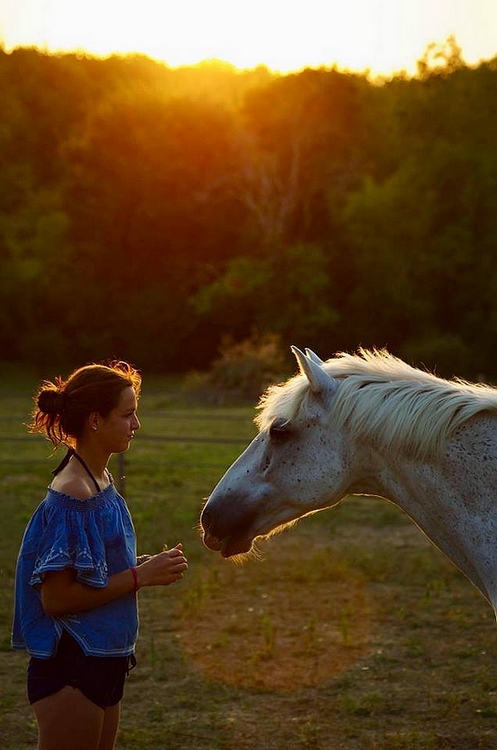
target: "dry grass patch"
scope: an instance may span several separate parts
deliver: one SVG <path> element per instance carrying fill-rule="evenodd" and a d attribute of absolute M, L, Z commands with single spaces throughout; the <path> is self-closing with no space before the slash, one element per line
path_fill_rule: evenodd
<path fill-rule="evenodd" d="M 179 639 L 186 656 L 206 678 L 239 687 L 290 691 L 318 685 L 335 678 L 350 667 L 370 650 L 371 605 L 363 576 L 352 570 L 348 564 L 317 539 L 307 539 L 290 534 L 264 546 L 263 559 L 240 566 L 212 557 L 208 565 L 197 571 L 181 603 L 178 630 Z"/>

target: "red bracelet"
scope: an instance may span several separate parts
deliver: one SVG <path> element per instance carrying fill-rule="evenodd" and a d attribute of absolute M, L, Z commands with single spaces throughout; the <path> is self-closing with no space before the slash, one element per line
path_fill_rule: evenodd
<path fill-rule="evenodd" d="M 134 585 L 134 593 L 136 594 L 139 589 L 138 577 L 137 572 L 135 567 L 131 567 L 130 569 L 133 577 Z"/>

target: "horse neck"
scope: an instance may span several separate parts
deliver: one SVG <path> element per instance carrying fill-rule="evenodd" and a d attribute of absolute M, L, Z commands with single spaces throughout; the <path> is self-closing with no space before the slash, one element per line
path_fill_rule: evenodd
<path fill-rule="evenodd" d="M 423 532 L 474 584 L 497 611 L 497 505 L 494 500 L 497 487 L 497 425 L 491 420 L 492 441 L 482 420 L 475 419 L 472 425 L 465 425 L 448 445 L 445 455 L 438 461 L 415 461 L 408 457 L 400 455 L 394 458 L 375 452 L 373 469 L 360 487 L 354 487 L 354 491 L 382 496 L 399 506 L 417 525 Z"/>

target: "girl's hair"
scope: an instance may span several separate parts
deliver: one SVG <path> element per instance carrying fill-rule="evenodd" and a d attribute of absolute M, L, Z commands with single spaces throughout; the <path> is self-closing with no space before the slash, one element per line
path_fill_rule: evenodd
<path fill-rule="evenodd" d="M 32 421 L 29 427 L 30 431 L 41 433 L 56 447 L 62 443 L 72 445 L 82 434 L 86 420 L 91 413 L 96 412 L 105 418 L 117 405 L 122 391 L 130 385 L 139 399 L 141 388 L 141 375 L 133 366 L 123 361 L 116 360 L 103 364 L 90 364 L 76 369 L 65 381 L 58 376 L 54 382 L 48 381 L 43 382 L 34 397 L 35 405 L 32 415 Z"/>

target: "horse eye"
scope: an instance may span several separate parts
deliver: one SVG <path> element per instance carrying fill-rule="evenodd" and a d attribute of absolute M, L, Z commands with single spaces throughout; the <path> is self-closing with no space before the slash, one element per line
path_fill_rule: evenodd
<path fill-rule="evenodd" d="M 290 432 L 290 423 L 288 420 L 280 419 L 276 419 L 271 426 L 269 432 L 271 438 L 277 439 L 281 439 L 287 436 Z"/>

